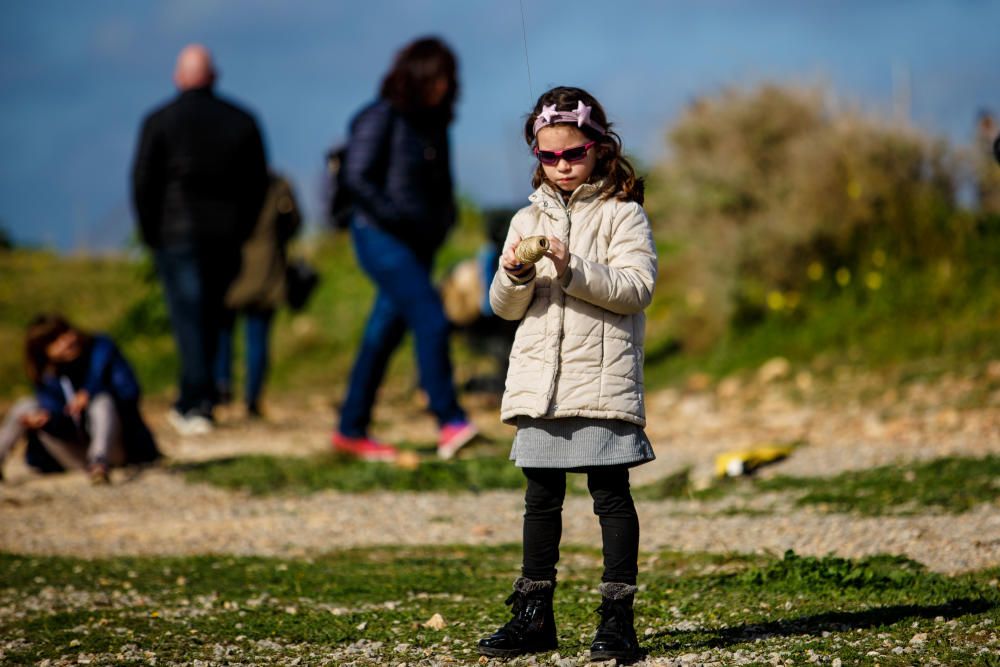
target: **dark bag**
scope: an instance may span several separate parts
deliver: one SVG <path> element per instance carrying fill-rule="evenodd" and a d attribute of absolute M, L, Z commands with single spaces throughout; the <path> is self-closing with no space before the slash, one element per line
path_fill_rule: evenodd
<path fill-rule="evenodd" d="M 286 270 L 286 301 L 289 307 L 295 311 L 301 310 L 306 304 L 319 282 L 319 276 L 315 269 L 302 259 L 294 259 L 289 261 Z"/>
<path fill-rule="evenodd" d="M 327 153 L 326 160 L 328 187 L 328 200 L 327 223 L 335 230 L 345 230 L 349 227 L 354 205 L 349 189 L 344 186 L 342 174 L 342 167 L 347 151 L 347 143 L 332 147 Z"/>

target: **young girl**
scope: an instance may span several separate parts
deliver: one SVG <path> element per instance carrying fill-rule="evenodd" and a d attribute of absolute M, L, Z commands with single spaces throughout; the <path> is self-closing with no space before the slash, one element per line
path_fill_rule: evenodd
<path fill-rule="evenodd" d="M 28 436 L 27 460 L 29 465 L 43 472 L 55 472 L 73 468 L 86 470 L 94 483 L 108 483 L 110 466 L 153 461 L 160 456 L 155 443 L 139 411 L 140 389 L 132 370 L 112 340 L 104 335 L 91 336 L 75 328 L 59 315 L 46 314 L 35 317 L 28 327 L 25 348 L 28 373 L 35 388 L 35 396 L 19 400 L 7 414 L 0 428 L 0 467 L 13 445 L 23 436 Z"/>
<path fill-rule="evenodd" d="M 501 412 L 501 419 L 518 427 L 510 457 L 526 476 L 522 575 L 514 583 L 511 620 L 478 644 L 481 655 L 507 657 L 557 648 L 553 603 L 567 472 L 585 472 L 603 535 L 604 574 L 599 588 L 602 594 L 601 619 L 590 650 L 592 660 L 631 659 L 640 654 L 633 624 L 632 602 L 636 587 L 639 524 L 629 487 L 629 468 L 655 458 L 645 432 L 643 369 L 644 310 L 650 303 L 657 275 L 657 258 L 648 220 L 642 208 L 643 184 L 622 153 L 620 138 L 613 132 L 600 103 L 584 90 L 562 86 L 542 94 L 525 124 L 525 137 L 538 160 L 530 203 L 513 217 L 490 295 L 493 310 L 504 319 L 521 320 L 513 346 Z M 549 249 L 535 265 L 519 262 L 514 251 L 521 238 L 547 236 Z"/>

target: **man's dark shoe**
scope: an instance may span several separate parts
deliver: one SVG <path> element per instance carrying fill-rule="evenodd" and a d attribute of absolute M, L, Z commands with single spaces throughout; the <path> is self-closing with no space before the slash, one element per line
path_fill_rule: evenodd
<path fill-rule="evenodd" d="M 595 661 L 604 661 L 614 659 L 625 661 L 637 659 L 641 654 L 634 626 L 633 602 L 636 586 L 621 583 L 605 582 L 599 587 L 603 600 L 597 611 L 602 617 L 590 649 L 590 660 Z"/>
<path fill-rule="evenodd" d="M 488 637 L 480 640 L 478 644 L 478 652 L 483 656 L 508 658 L 533 653 L 555 650 L 557 646 L 557 639 L 552 602 L 555 585 L 555 581 L 535 581 L 520 577 L 514 582 L 514 591 L 504 603 L 511 606 L 512 619 Z"/>

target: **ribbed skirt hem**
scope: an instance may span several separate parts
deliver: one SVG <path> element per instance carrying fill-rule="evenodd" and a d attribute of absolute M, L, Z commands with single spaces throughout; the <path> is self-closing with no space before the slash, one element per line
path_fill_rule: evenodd
<path fill-rule="evenodd" d="M 518 418 L 518 428 L 509 458 L 519 467 L 572 469 L 602 466 L 636 466 L 656 459 L 653 449 L 643 429 L 637 425 L 619 420 L 580 418 L 537 419 L 522 416 Z"/>

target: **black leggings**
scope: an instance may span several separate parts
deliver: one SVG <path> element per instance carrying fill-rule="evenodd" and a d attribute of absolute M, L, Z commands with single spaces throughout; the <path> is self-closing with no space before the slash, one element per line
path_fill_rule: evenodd
<path fill-rule="evenodd" d="M 638 568 L 639 523 L 629 486 L 629 469 L 624 466 L 603 466 L 584 469 L 588 477 L 588 487 L 594 502 L 594 512 L 599 518 L 602 531 L 604 568 L 602 581 L 635 585 Z M 525 499 L 522 576 L 532 580 L 555 580 L 562 526 L 561 514 L 566 491 L 566 469 L 522 468 L 528 481 Z"/>

